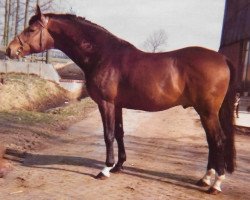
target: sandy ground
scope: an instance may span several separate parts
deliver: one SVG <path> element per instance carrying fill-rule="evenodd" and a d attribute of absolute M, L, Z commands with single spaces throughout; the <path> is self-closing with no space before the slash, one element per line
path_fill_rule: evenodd
<path fill-rule="evenodd" d="M 124 173 L 120 174 L 112 174 L 108 180 L 97 180 L 93 177 L 98 174 L 104 165 L 105 155 L 105 147 L 103 139 L 101 120 L 97 110 L 91 112 L 87 118 L 69 128 L 66 133 L 55 139 L 55 143 L 40 151 L 19 155 L 18 152 L 13 152 L 8 155 L 9 159 L 17 160 L 20 162 L 13 162 L 14 170 L 6 177 L 0 180 L 0 199 L 34 199 L 38 200 L 69 199 L 110 199 L 144 199 L 230 199 L 250 199 L 250 192 L 249 188 L 250 182 L 250 136 L 236 135 L 238 156 L 237 160 L 238 166 L 236 172 L 232 175 L 228 175 L 223 185 L 223 193 L 216 196 L 208 195 L 204 191 L 208 189 L 195 186 L 195 182 L 202 177 L 205 171 L 207 162 L 207 146 L 204 133 L 197 116 L 193 109 L 184 109 L 177 107 L 163 112 L 149 113 L 138 111 L 124 110 L 125 138 L 125 143 L 127 154 Z"/>

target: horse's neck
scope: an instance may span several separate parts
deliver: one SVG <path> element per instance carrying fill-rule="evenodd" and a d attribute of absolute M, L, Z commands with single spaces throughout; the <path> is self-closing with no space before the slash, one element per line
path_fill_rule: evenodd
<path fill-rule="evenodd" d="M 115 45 L 113 46 L 119 46 L 117 43 L 120 41 L 112 40 L 112 35 L 108 35 L 108 33 L 100 31 L 88 24 L 84 28 L 85 24 L 78 24 L 70 23 L 70 21 L 64 20 L 60 21 L 58 20 L 54 20 L 49 31 L 53 34 L 52 38 L 53 37 L 55 41 L 55 48 L 58 48 L 71 58 L 86 74 L 88 71 L 93 70 L 105 54 L 109 51 L 108 48 L 103 48 L 109 46 L 111 40 Z"/>

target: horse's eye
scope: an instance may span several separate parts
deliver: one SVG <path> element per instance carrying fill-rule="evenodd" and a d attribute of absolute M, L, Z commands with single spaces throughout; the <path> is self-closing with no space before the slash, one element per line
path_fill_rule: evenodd
<path fill-rule="evenodd" d="M 29 32 L 34 32 L 36 30 L 31 28 L 30 27 Z"/>

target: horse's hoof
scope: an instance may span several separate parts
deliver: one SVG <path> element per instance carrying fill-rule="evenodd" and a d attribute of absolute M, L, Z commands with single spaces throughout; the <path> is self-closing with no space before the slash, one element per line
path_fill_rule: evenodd
<path fill-rule="evenodd" d="M 112 173 L 122 173 L 123 169 L 123 167 L 122 166 L 114 165 L 116 166 L 109 171 Z"/>
<path fill-rule="evenodd" d="M 221 193 L 222 192 L 218 190 L 213 187 L 210 187 L 207 191 L 208 194 L 216 195 Z"/>
<path fill-rule="evenodd" d="M 13 169 L 11 164 L 5 160 L 2 159 L 0 162 L 0 178 L 3 178 L 5 176 Z"/>
<path fill-rule="evenodd" d="M 100 180 L 104 180 L 108 178 L 107 176 L 106 176 L 101 172 L 94 178 Z"/>
<path fill-rule="evenodd" d="M 200 179 L 196 184 L 197 186 L 204 187 L 210 186 L 210 185 L 206 183 L 203 179 Z"/>

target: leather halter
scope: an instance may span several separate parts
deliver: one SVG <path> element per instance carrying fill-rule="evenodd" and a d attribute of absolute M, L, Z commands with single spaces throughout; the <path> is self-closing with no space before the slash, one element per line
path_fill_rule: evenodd
<path fill-rule="evenodd" d="M 42 27 L 40 34 L 40 40 L 39 44 L 40 46 L 40 50 L 43 51 L 44 50 L 42 40 L 43 42 L 43 31 L 46 27 L 39 21 L 38 22 Z"/>
<path fill-rule="evenodd" d="M 21 47 L 23 47 L 23 43 L 20 37 L 17 35 L 17 38 L 19 42 Z"/>
<path fill-rule="evenodd" d="M 40 39 L 39 43 L 40 47 L 40 51 L 43 51 L 44 50 L 43 39 L 43 30 L 46 28 L 42 22 L 38 21 L 38 22 L 41 26 L 42 28 L 40 32 Z M 22 49 L 24 47 L 24 43 L 20 37 L 21 36 L 16 35 L 18 36 L 16 36 L 18 40 L 21 47 Z M 48 21 L 47 17 L 46 20 Z"/>

